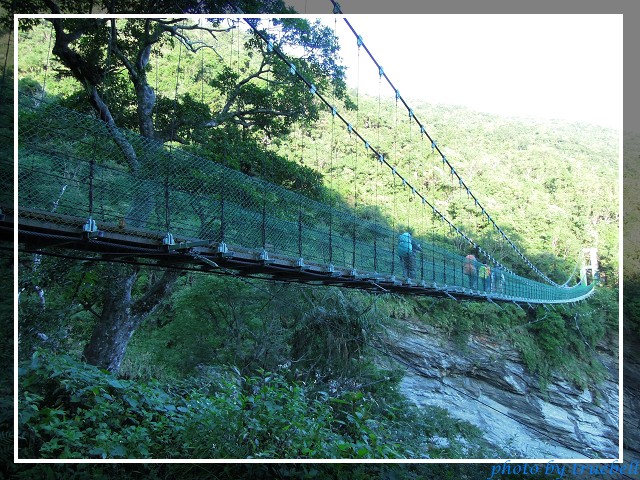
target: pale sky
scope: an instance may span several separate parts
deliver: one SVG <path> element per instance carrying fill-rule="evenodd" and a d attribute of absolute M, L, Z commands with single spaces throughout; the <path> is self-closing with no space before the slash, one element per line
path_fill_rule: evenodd
<path fill-rule="evenodd" d="M 622 125 L 623 15 L 556 14 L 520 15 L 484 15 L 442 14 L 438 15 L 350 15 L 346 17 L 405 99 L 466 106 L 479 111 L 510 116 L 527 116 L 585 122 L 620 129 Z M 357 41 L 341 16 L 325 15 L 322 20 L 336 30 L 341 39 L 343 61 L 348 67 L 349 83 L 355 87 L 357 74 Z M 362 48 L 360 56 L 359 91 L 378 96 L 378 70 Z M 383 78 L 383 94 L 394 95 Z"/>

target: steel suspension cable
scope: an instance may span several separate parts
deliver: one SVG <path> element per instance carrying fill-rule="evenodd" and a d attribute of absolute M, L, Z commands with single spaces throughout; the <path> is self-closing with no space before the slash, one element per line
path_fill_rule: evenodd
<path fill-rule="evenodd" d="M 436 283 L 435 256 L 436 232 L 436 214 L 435 209 L 431 208 L 431 213 L 429 217 L 431 220 L 431 263 L 432 277 L 431 279 L 434 284 Z M 429 182 L 428 190 L 431 198 L 434 198 L 435 192 L 435 163 L 430 169 L 431 182 Z M 424 146 L 425 152 L 425 156 L 429 156 L 427 151 L 428 147 L 427 143 L 425 141 Z M 421 129 L 421 138 L 425 132 Z M 425 203 L 423 200 L 423 206 Z"/>
<path fill-rule="evenodd" d="M 374 237 L 374 241 L 376 243 L 378 237 L 378 230 L 379 228 L 378 223 L 380 210 L 378 182 L 378 178 L 381 178 L 380 172 L 382 161 L 376 161 L 377 169 L 377 173 L 375 187 L 375 193 L 376 199 L 375 203 L 376 211 L 376 232 Z M 377 144 L 380 145 L 381 125 L 381 76 L 379 77 L 378 96 L 378 101 L 377 122 L 376 126 L 377 134 Z M 374 243 L 374 256 L 377 261 L 377 245 Z M 368 143 L 365 142 L 365 148 L 368 148 Z M 377 272 L 377 267 L 373 269 Z"/>
<path fill-rule="evenodd" d="M 300 196 L 298 204 L 298 266 L 303 267 L 303 217 L 303 197 Z M 305 126 L 301 124 L 300 133 L 300 164 L 304 166 L 305 131 Z M 270 68 L 267 78 L 273 80 L 272 72 Z M 271 89 L 273 84 L 274 83 L 270 82 L 268 88 Z M 315 97 L 312 97 L 311 101 L 315 101 Z M 272 90 L 270 96 L 274 94 Z M 269 24 L 272 25 L 270 18 Z"/>
<path fill-rule="evenodd" d="M 234 37 L 234 29 L 237 28 L 233 26 L 236 22 L 235 20 L 231 19 L 229 21 L 231 34 L 231 38 L 229 42 L 229 57 L 228 64 L 227 66 L 230 70 L 232 66 L 233 53 Z"/>
<path fill-rule="evenodd" d="M 241 35 L 240 28 L 240 21 L 238 20 L 237 22 L 238 26 L 238 30 L 236 38 L 237 40 L 237 46 L 236 53 L 237 51 L 236 72 L 238 79 L 240 76 L 240 39 Z"/>
<path fill-rule="evenodd" d="M 48 71 L 50 67 L 50 60 L 51 46 L 54 33 L 53 32 L 54 30 L 53 23 L 52 23 L 49 36 L 49 42 L 47 50 L 47 56 L 44 75 L 43 82 L 41 98 L 40 100 L 43 101 L 46 93 L 46 85 L 47 81 Z"/>
<path fill-rule="evenodd" d="M 397 195 L 396 184 L 395 167 L 392 172 L 393 174 L 393 210 L 394 208 L 393 217 L 393 226 L 392 230 L 394 234 L 391 240 L 392 242 L 392 277 L 394 274 L 394 268 L 396 255 L 396 238 L 399 234 L 401 230 L 405 231 L 397 220 L 398 218 Z M 398 111 L 397 94 L 396 99 L 394 112 L 393 141 L 393 158 L 397 160 L 398 156 L 397 151 L 398 123 Z M 401 266 L 405 278 L 409 276 L 405 270 L 405 262 L 403 262 Z M 398 253 L 400 253 L 399 248 L 398 244 Z"/>
<path fill-rule="evenodd" d="M 332 115 L 336 116 L 346 125 L 350 124 L 323 95 L 317 91 L 316 87 L 303 76 L 279 49 L 274 48 L 274 52 L 288 65 L 293 73 L 298 76 L 323 103 L 332 111 Z M 364 144 L 366 149 L 371 151 L 381 163 L 385 165 L 391 170 L 394 168 L 380 151 L 372 146 L 355 128 L 353 132 Z M 455 228 L 451 222 L 433 205 L 420 193 L 416 190 L 416 194 L 434 209 L 435 213 L 439 216 L 442 221 Z M 264 41 L 268 42 L 263 33 L 257 29 L 255 19 L 244 19 Z M 400 174 L 396 172 L 397 175 L 404 180 L 407 187 L 412 188 L 411 184 Z M 467 241 L 472 241 L 465 234 L 461 233 Z M 380 76 L 384 75 L 381 68 Z"/>
<path fill-rule="evenodd" d="M 425 211 L 425 206 L 424 202 L 421 202 L 421 217 L 420 221 L 421 229 L 424 233 L 425 238 L 428 234 L 428 230 L 426 226 Z M 424 248 L 425 247 L 421 246 L 420 253 L 421 269 L 421 273 L 420 277 L 421 279 L 421 283 L 424 285 L 425 280 L 424 275 L 424 270 L 425 266 L 424 261 Z"/>
<path fill-rule="evenodd" d="M 352 128 L 350 124 L 348 128 L 349 134 L 349 138 L 353 139 L 354 151 L 354 177 L 353 181 L 354 185 L 354 207 L 352 241 L 352 247 L 353 251 L 352 258 L 352 268 L 354 275 L 356 270 L 356 251 L 357 215 L 359 205 L 358 204 L 358 155 L 357 140 L 352 135 Z M 360 67 L 360 55 L 361 45 L 358 41 L 356 76 L 356 120 L 355 124 L 356 128 L 360 125 L 359 102 Z"/>
<path fill-rule="evenodd" d="M 516 245 L 507 236 L 486 211 L 475 195 L 471 191 L 462 178 L 455 170 L 453 166 L 446 157 L 443 152 L 426 130 L 424 126 L 414 114 L 411 108 L 403 97 L 399 96 L 397 87 L 391 81 L 371 52 L 363 41 L 363 47 L 373 62 L 387 81 L 390 86 L 399 98 L 411 116 L 419 126 L 425 133 L 428 139 L 432 142 L 432 146 L 436 149 L 442 158 L 444 163 L 449 167 L 458 180 L 461 188 L 465 189 L 483 215 L 487 217 L 487 220 L 509 244 L 529 268 L 549 283 L 556 286 L 560 286 L 551 280 L 547 276 L 531 263 Z M 355 36 L 362 42 L 362 38 L 348 20 L 344 18 L 345 22 Z M 487 252 L 486 253 L 490 260 L 494 261 L 492 256 Z M 341 13 L 338 6 L 338 13 Z M 334 6 L 338 5 L 334 1 Z"/>
<path fill-rule="evenodd" d="M 105 63 L 105 68 L 104 89 L 103 96 L 104 94 L 104 102 L 108 104 L 110 102 L 111 76 L 112 58 L 112 54 L 113 48 L 117 41 L 116 28 L 116 19 L 111 19 L 109 30 L 107 48 L 107 55 Z M 156 58 L 156 73 L 157 71 L 157 56 Z M 157 84 L 156 89 L 157 91 Z"/>
<path fill-rule="evenodd" d="M 274 49 L 274 51 L 283 62 L 288 65 L 293 73 L 309 87 L 311 92 L 315 94 L 328 108 L 330 108 L 334 117 L 338 117 L 346 126 L 350 124 L 340 113 L 336 111 L 336 107 L 329 102 L 327 100 L 304 75 L 303 76 L 279 49 Z M 454 225 L 432 204 L 421 193 L 417 192 L 415 193 L 431 207 L 436 217 L 437 217 L 465 240 L 474 246 L 478 252 L 490 259 L 501 267 L 506 272 L 508 272 L 518 278 L 511 270 L 505 267 L 495 260 L 491 255 L 470 239 L 467 235 Z M 385 159 L 383 154 L 378 150 L 370 145 L 368 141 L 354 128 L 353 133 L 365 143 L 365 148 L 377 156 L 378 160 L 392 170 L 393 166 Z M 254 31 L 263 41 L 268 42 L 263 32 L 257 28 L 258 19 L 245 18 L 245 20 Z M 398 173 L 399 177 L 405 180 L 408 188 L 412 188 L 410 183 Z M 432 141 L 432 147 L 439 150 L 433 139 Z M 380 75 L 384 77 L 384 73 L 380 67 Z M 442 163 L 447 164 L 445 156 Z M 482 214 L 486 216 L 484 209 Z M 475 197 L 473 201 L 478 201 Z M 428 136 L 425 130 L 424 134 Z M 424 130 L 423 126 L 420 130 Z"/>
<path fill-rule="evenodd" d="M 300 196 L 298 204 L 298 256 L 300 264 L 299 266 L 302 266 L 302 257 L 303 259 L 302 248 L 303 223 L 302 220 L 302 196 Z M 305 137 L 304 127 L 301 128 L 300 151 L 300 164 L 304 166 L 304 135 Z"/>
<path fill-rule="evenodd" d="M 396 223 L 397 215 L 397 206 L 396 183 L 396 177 L 394 173 L 393 178 L 393 191 L 392 189 L 393 202 L 392 230 L 393 234 L 391 237 L 391 251 L 392 255 L 391 260 L 391 272 L 392 278 L 395 274 L 395 270 L 396 238 L 398 234 L 398 231 Z"/>
<path fill-rule="evenodd" d="M 329 200 L 330 215 L 329 218 L 329 264 L 333 266 L 333 221 L 334 209 L 333 211 L 334 203 L 334 186 L 333 182 L 334 178 L 334 156 L 336 153 L 337 148 L 335 142 L 335 121 L 336 111 L 334 107 L 332 111 L 331 124 L 331 139 L 330 158 L 329 173 L 330 177 Z"/>
<path fill-rule="evenodd" d="M 411 118 L 412 110 L 408 117 L 408 144 L 412 143 L 411 142 L 412 134 L 412 127 Z M 407 216 L 407 226 L 412 224 L 411 219 L 412 221 L 411 213 L 413 209 L 407 206 L 406 210 Z M 415 190 L 413 187 L 408 198 L 408 202 L 413 202 L 415 198 Z M 410 167 L 412 167 L 414 163 L 413 160 L 413 154 L 407 156 L 410 160 Z M 416 170 L 414 172 L 414 177 L 417 180 Z"/>
<path fill-rule="evenodd" d="M 169 151 L 169 156 L 171 156 L 175 136 L 178 100 L 181 63 L 182 55 L 182 42 L 179 42 L 179 53 L 176 71 L 176 78 L 174 94 L 173 111 L 173 117 L 171 121 L 171 125 Z M 170 161 L 165 160 L 165 190 L 164 194 L 165 204 L 165 228 L 167 232 L 167 242 L 172 244 L 172 236 L 170 233 L 170 209 L 169 186 L 169 165 Z"/>
<path fill-rule="evenodd" d="M 204 103 L 204 65 L 204 52 L 205 48 L 201 48 L 201 66 L 200 70 L 201 80 L 201 103 L 205 104 Z M 198 22 L 200 37 L 200 43 L 204 44 L 204 37 L 201 17 Z"/>

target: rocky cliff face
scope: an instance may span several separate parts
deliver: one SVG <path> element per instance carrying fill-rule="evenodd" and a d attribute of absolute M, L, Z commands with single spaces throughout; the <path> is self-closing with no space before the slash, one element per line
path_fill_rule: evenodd
<path fill-rule="evenodd" d="M 473 423 L 485 432 L 487 441 L 508 450 L 512 458 L 567 459 L 594 458 L 609 459 L 618 458 L 618 427 L 619 399 L 617 357 L 612 351 L 599 351 L 600 359 L 610 371 L 610 378 L 594 390 L 581 391 L 559 378 L 553 378 L 544 394 L 540 392 L 537 379 L 528 373 L 517 352 L 509 347 L 492 343 L 487 338 L 471 337 L 465 345 L 461 346 L 445 338 L 432 327 L 410 322 L 408 332 L 391 332 L 386 345 L 390 353 L 410 366 L 401 385 L 404 394 L 418 405 L 436 405 L 447 409 L 453 416 Z"/>
<path fill-rule="evenodd" d="M 640 339 L 638 334 L 629 329 L 625 329 L 623 333 L 624 346 L 623 351 L 623 380 L 624 398 L 623 402 L 624 410 L 623 433 L 624 456 L 625 462 L 640 459 Z"/>

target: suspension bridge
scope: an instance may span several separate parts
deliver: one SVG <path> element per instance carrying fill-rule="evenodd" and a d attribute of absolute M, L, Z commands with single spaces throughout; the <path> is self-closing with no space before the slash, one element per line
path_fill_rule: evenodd
<path fill-rule="evenodd" d="M 19 94 L 17 192 L 8 187 L 0 193 L 0 233 L 7 239 L 16 228 L 21 250 L 33 252 L 68 250 L 97 253 L 102 260 L 114 262 L 145 262 L 161 266 L 324 285 L 335 285 L 373 291 L 444 297 L 453 299 L 530 304 L 555 304 L 582 301 L 594 293 L 594 283 L 588 283 L 585 274 L 577 285 L 556 284 L 534 266 L 496 224 L 429 134 L 368 50 L 382 78 L 387 80 L 426 140 L 441 156 L 444 164 L 478 210 L 542 281 L 520 276 L 501 263 L 449 220 L 366 138 L 287 59 L 263 33 L 258 34 L 302 82 L 327 106 L 333 119 L 343 122 L 349 135 L 359 139 L 375 166 L 389 169 L 390 179 L 416 199 L 416 211 L 428 211 L 433 221 L 445 222 L 455 237 L 450 247 L 416 233 L 410 256 L 404 249 L 405 231 L 393 222 L 365 219 L 349 208 L 317 202 L 290 190 L 104 122 L 91 116 Z M 12 160 L 4 158 L 2 167 L 3 185 L 11 185 Z M 473 248 L 479 258 L 464 256 L 453 245 L 457 240 Z M 367 48 L 353 29 L 358 47 Z M 135 169 L 131 165 L 132 155 L 138 160 Z"/>

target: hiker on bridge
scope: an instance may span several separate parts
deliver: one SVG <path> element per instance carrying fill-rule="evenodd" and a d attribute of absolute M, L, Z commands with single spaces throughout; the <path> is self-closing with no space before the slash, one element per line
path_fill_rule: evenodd
<path fill-rule="evenodd" d="M 491 290 L 491 270 L 489 266 L 485 264 L 482 264 L 479 268 L 479 277 L 482 278 L 483 288 L 486 291 L 490 292 Z"/>
<path fill-rule="evenodd" d="M 412 236 L 410 231 L 407 231 L 399 236 L 398 243 L 398 252 L 403 270 L 403 276 L 408 279 L 415 278 L 416 262 L 416 253 L 422 251 L 422 247 Z"/>
<path fill-rule="evenodd" d="M 473 254 L 470 254 L 465 257 L 465 261 L 463 267 L 463 273 L 469 277 L 469 284 L 470 288 L 478 288 L 478 275 L 476 265 L 477 261 L 476 258 Z"/>

